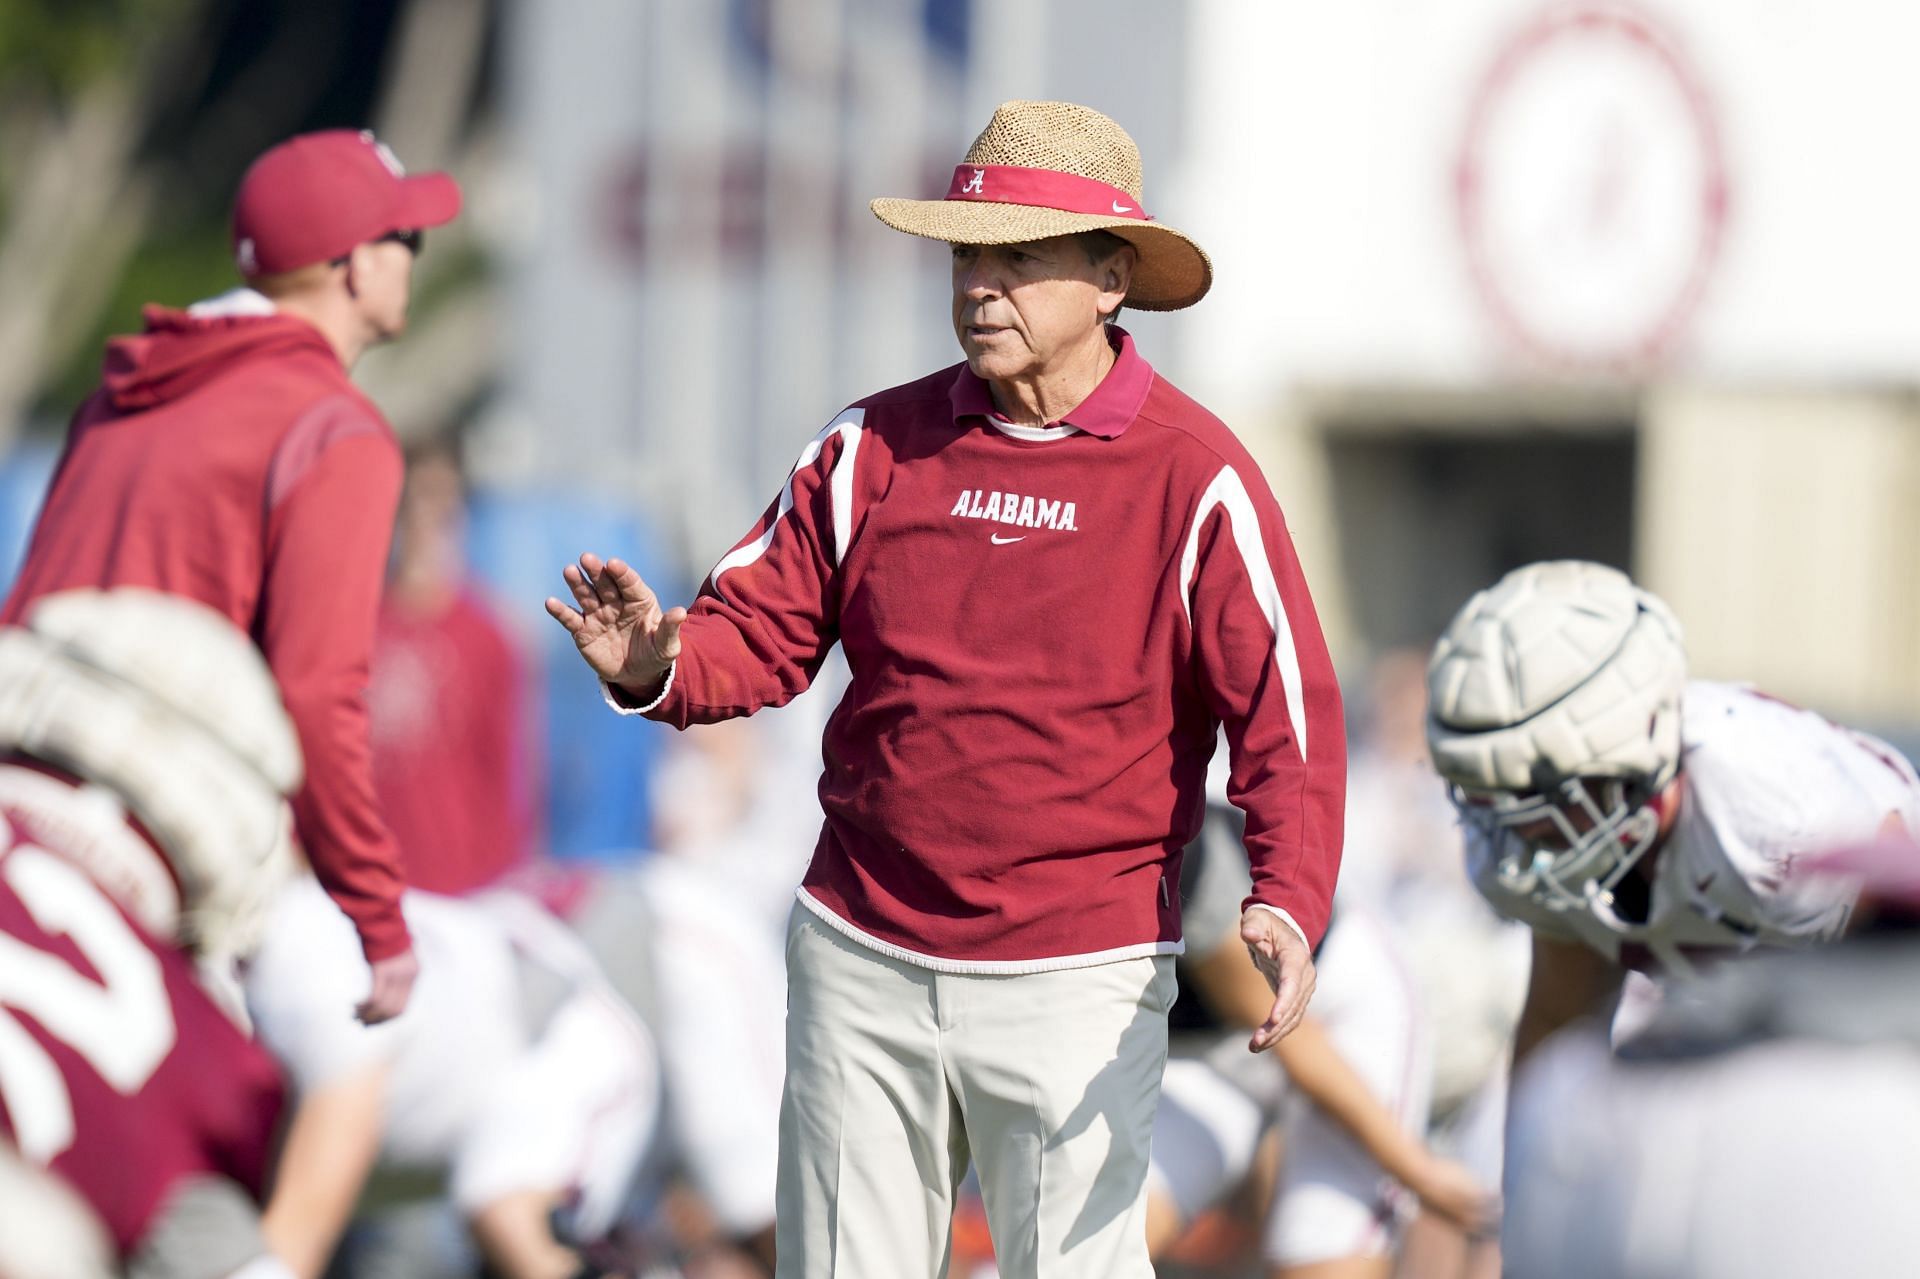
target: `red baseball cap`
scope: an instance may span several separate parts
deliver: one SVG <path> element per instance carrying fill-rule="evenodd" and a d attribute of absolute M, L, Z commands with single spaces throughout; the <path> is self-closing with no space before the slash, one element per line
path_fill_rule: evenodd
<path fill-rule="evenodd" d="M 360 243 L 376 240 L 392 232 L 440 226 L 457 216 L 462 202 L 459 186 L 449 175 L 437 172 L 408 177 L 393 153 L 368 130 L 337 129 L 299 135 L 277 145 L 256 159 L 243 177 L 234 204 L 232 231 L 235 260 L 243 275 L 274 274 L 341 257 Z"/>

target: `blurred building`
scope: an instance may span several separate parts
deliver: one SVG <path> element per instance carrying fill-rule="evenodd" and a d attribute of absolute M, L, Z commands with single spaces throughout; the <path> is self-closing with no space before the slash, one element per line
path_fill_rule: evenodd
<path fill-rule="evenodd" d="M 848 400 L 958 358 L 945 325 L 945 255 L 872 222 L 868 196 L 936 193 L 997 100 L 1066 97 L 1107 110 L 1134 133 L 1146 157 L 1148 206 L 1193 231 L 1215 257 L 1218 285 L 1191 314 L 1129 319 L 1151 359 L 1234 425 L 1262 459 L 1288 513 L 1337 651 L 1352 659 L 1431 634 L 1469 591 L 1533 557 L 1576 554 L 1626 566 L 1680 610 L 1700 674 L 1747 677 L 1839 715 L 1895 727 L 1920 721 L 1920 411 L 1912 395 L 1920 347 L 1920 168 L 1901 157 L 1920 94 L 1903 63 L 1920 38 L 1920 10 L 1873 0 L 1650 0 L 1646 3 L 1354 0 L 1339 5 L 982 0 L 574 0 L 559 6 L 519 3 L 504 41 L 515 244 L 510 390 L 494 421 L 495 455 L 518 474 L 640 497 L 695 578 L 748 526 L 806 440 Z"/>
<path fill-rule="evenodd" d="M 1469 590 L 1528 558 L 1574 553 L 1626 566 L 1678 608 L 1699 673 L 1748 678 L 1831 711 L 1880 722 L 1920 718 L 1920 558 L 1912 494 L 1920 480 L 1920 425 L 1910 391 L 1920 351 L 1920 249 L 1907 229 L 1920 211 L 1920 169 L 1886 162 L 1915 95 L 1896 51 L 1920 34 L 1920 12 L 1865 0 L 1663 0 L 1645 5 L 1479 0 L 1427 7 L 1366 0 L 1336 7 L 1195 10 L 1213 65 L 1192 129 L 1193 215 L 1239 211 L 1215 236 L 1224 281 L 1185 348 L 1194 381 L 1263 441 L 1344 649 L 1426 635 Z"/>

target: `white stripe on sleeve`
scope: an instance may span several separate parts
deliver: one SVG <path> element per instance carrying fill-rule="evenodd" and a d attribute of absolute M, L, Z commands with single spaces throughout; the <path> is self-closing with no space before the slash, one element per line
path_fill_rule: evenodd
<path fill-rule="evenodd" d="M 1290 626 L 1272 567 L 1266 555 L 1258 518 L 1244 484 L 1231 466 L 1225 466 L 1204 491 L 1195 509 L 1181 563 L 1182 598 L 1190 628 L 1192 624 L 1192 583 L 1201 531 L 1214 506 L 1225 510 L 1236 547 L 1247 570 L 1256 602 L 1274 632 L 1274 654 L 1281 676 L 1291 725 L 1303 762 L 1307 756 L 1307 736 L 1302 699 L 1302 676 Z"/>
<path fill-rule="evenodd" d="M 819 457 L 827 441 L 837 434 L 845 438 L 843 450 L 836 462 L 830 484 L 833 524 L 833 545 L 828 552 L 836 568 L 851 536 L 854 467 L 855 457 L 863 429 L 864 408 L 847 409 L 819 432 L 802 450 L 782 491 L 776 516 L 759 538 L 728 553 L 711 571 L 710 580 L 719 593 L 721 576 L 730 570 L 752 564 L 764 555 L 794 504 L 794 477 Z"/>

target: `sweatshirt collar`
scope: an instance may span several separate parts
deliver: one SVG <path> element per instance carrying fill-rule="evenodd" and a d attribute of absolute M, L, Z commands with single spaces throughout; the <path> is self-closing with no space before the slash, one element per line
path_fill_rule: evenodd
<path fill-rule="evenodd" d="M 1118 438 L 1137 417 L 1152 385 L 1155 371 L 1137 351 L 1130 335 L 1116 325 L 1108 325 L 1108 339 L 1115 352 L 1116 362 L 1089 396 L 1064 417 L 1041 428 L 1016 428 L 995 409 L 987 382 L 975 375 L 964 362 L 959 367 L 949 393 L 955 423 L 967 417 L 983 417 L 994 426 L 1020 438 L 1038 434 L 1038 438 L 1055 438 L 1076 430 L 1107 439 Z"/>

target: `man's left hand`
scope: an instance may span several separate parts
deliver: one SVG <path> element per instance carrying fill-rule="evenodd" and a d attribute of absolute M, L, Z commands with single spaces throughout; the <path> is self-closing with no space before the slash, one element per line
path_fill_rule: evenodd
<path fill-rule="evenodd" d="M 1248 1043 L 1251 1052 L 1266 1051 L 1298 1026 L 1317 983 L 1310 950 L 1300 936 L 1274 912 L 1256 907 L 1244 911 L 1239 932 L 1254 962 L 1276 995 L 1266 1019 L 1256 1030 Z"/>

